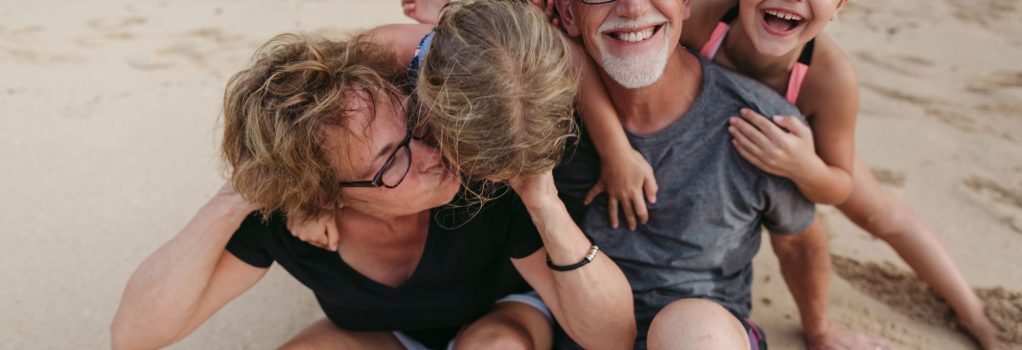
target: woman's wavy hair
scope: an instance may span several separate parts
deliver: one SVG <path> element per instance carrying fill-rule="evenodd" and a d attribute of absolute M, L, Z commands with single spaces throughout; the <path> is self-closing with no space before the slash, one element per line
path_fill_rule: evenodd
<path fill-rule="evenodd" d="M 274 211 L 308 216 L 328 214 L 341 195 L 334 170 L 324 149 L 328 128 L 338 127 L 350 131 L 347 121 L 353 113 L 367 113 L 373 118 L 376 104 L 398 97 L 395 85 L 404 79 L 403 69 L 390 51 L 357 37 L 341 42 L 317 39 L 295 34 L 282 34 L 273 38 L 257 51 L 250 66 L 231 77 L 226 89 L 223 110 L 224 134 L 222 145 L 222 156 L 234 188 L 247 199 L 260 204 L 264 218 Z M 331 142 L 332 145 L 344 145 L 344 142 Z"/>
<path fill-rule="evenodd" d="M 567 140 L 578 132 L 573 115 L 573 106 L 577 96 L 580 70 L 573 65 L 567 39 L 551 25 L 541 11 L 524 1 L 465 1 L 451 2 L 444 10 L 416 83 L 416 95 L 421 120 L 431 128 L 441 152 L 468 184 L 483 180 L 503 181 L 522 175 L 545 173 L 558 163 Z M 475 192 L 484 201 L 487 191 Z"/>

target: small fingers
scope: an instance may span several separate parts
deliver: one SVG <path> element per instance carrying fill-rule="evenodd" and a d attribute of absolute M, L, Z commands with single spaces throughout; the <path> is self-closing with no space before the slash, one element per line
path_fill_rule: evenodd
<path fill-rule="evenodd" d="M 748 108 L 741 109 L 741 113 L 743 120 L 747 121 L 753 125 L 768 138 L 772 140 L 778 139 L 784 132 L 784 131 L 768 118 Z"/>
<path fill-rule="evenodd" d="M 750 142 L 754 144 L 759 148 L 765 148 L 773 143 L 770 138 L 765 135 L 762 131 L 754 126 L 754 125 L 743 119 L 737 118 L 731 118 L 729 121 L 729 126 L 728 131 L 734 137 L 742 136 Z"/>
<path fill-rule="evenodd" d="M 732 142 L 740 156 L 744 159 L 752 164 L 759 169 L 764 170 L 764 171 L 768 170 L 764 163 L 761 161 L 757 155 L 753 154 L 747 149 L 735 140 L 732 141 Z"/>
<path fill-rule="evenodd" d="M 643 193 L 637 193 L 633 198 L 632 203 L 633 208 L 637 219 L 640 224 L 647 224 L 649 219 L 648 210 L 645 202 L 643 198 Z"/>
<path fill-rule="evenodd" d="M 658 184 L 654 175 L 651 169 L 645 176 L 643 183 L 643 191 L 647 200 L 651 203 L 656 203 L 656 195 L 658 191 Z"/>
<path fill-rule="evenodd" d="M 618 206 L 617 198 L 611 197 L 608 200 L 608 211 L 610 226 L 615 229 L 619 227 Z"/>
<path fill-rule="evenodd" d="M 732 141 L 735 145 L 745 149 L 750 154 L 758 155 L 762 153 L 762 149 L 747 135 L 740 132 L 736 130 L 736 127 L 730 127 L 729 130 L 733 137 Z"/>
<path fill-rule="evenodd" d="M 595 186 L 588 191 L 584 198 L 584 204 L 589 205 L 597 196 L 605 191 L 605 186 L 603 182 L 599 181 Z"/>
<path fill-rule="evenodd" d="M 627 226 L 629 230 L 633 231 L 637 228 L 635 212 L 630 199 L 624 198 L 625 199 L 619 202 L 622 207 Z"/>

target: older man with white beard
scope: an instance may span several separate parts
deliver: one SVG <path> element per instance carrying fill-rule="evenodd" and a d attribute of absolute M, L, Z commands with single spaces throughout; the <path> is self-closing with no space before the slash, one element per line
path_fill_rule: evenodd
<path fill-rule="evenodd" d="M 761 226 L 767 227 L 786 280 L 798 304 L 807 336 L 826 338 L 822 343 L 835 349 L 854 348 L 871 343 L 864 337 L 827 322 L 826 303 L 829 262 L 825 237 L 797 234 L 813 222 L 814 207 L 789 180 L 765 173 L 743 159 L 732 146 L 727 129 L 729 117 L 738 115 L 741 108 L 750 108 L 764 115 L 799 115 L 799 111 L 763 85 L 703 60 L 678 44 L 684 20 L 689 16 L 691 0 L 556 0 L 561 21 L 570 36 L 581 38 L 586 50 L 595 61 L 632 146 L 645 157 L 654 170 L 659 187 L 656 203 L 648 203 L 650 221 L 633 232 L 611 227 L 607 215 L 607 197 L 600 197 L 587 207 L 582 204 L 585 193 L 599 180 L 599 158 L 589 135 L 583 135 L 576 149 L 567 151 L 567 162 L 555 171 L 560 192 L 581 227 L 624 271 L 633 289 L 639 338 L 635 348 L 668 349 L 765 349 L 763 331 L 748 320 L 751 307 L 752 259 L 761 244 Z"/>

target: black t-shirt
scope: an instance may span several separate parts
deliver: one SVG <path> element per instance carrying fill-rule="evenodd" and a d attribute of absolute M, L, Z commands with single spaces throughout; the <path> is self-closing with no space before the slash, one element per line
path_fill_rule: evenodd
<path fill-rule="evenodd" d="M 461 327 L 474 321 L 491 309 L 495 301 L 504 295 L 528 291 L 528 287 L 507 258 L 523 258 L 537 251 L 543 245 L 539 235 L 520 199 L 511 192 L 487 203 L 470 220 L 472 208 L 435 208 L 431 210 L 431 221 L 423 253 L 418 265 L 408 280 L 396 288 L 383 285 L 360 274 L 344 262 L 339 254 L 312 246 L 291 235 L 283 215 L 276 213 L 265 224 L 256 213 L 247 218 L 230 240 L 226 249 L 240 259 L 253 266 L 267 269 L 275 260 L 301 283 L 311 289 L 328 318 L 339 327 L 354 331 L 402 331 L 431 348 L 444 347 Z"/>

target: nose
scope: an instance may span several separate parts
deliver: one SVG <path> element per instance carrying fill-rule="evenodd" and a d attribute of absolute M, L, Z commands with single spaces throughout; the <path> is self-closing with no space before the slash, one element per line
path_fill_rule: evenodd
<path fill-rule="evenodd" d="M 619 16 L 627 18 L 639 18 L 648 12 L 652 7 L 651 0 L 618 0 L 615 4 L 615 11 Z"/>

